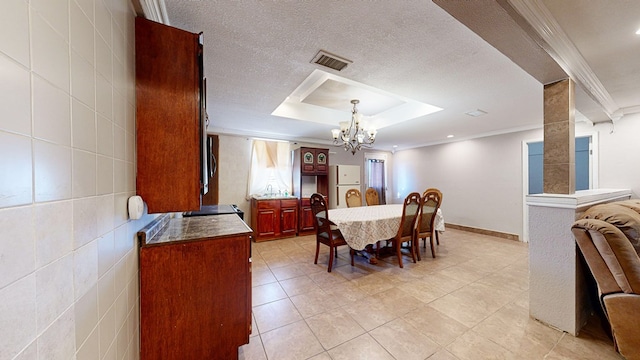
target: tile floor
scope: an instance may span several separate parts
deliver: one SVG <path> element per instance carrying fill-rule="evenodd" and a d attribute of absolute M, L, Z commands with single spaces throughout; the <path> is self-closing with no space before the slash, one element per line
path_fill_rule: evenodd
<path fill-rule="evenodd" d="M 405 268 L 399 269 L 395 257 L 384 258 L 376 265 L 370 265 L 363 257 L 356 257 L 355 267 L 350 267 L 347 247 L 341 248 L 332 273 L 327 273 L 328 247 L 321 245 L 318 264 L 314 266 L 315 236 L 306 236 L 253 244 L 253 330 L 249 343 L 239 349 L 240 359 L 248 360 L 323 359 L 402 359 L 459 360 L 474 359 L 623 359 L 613 349 L 612 343 L 596 323 L 590 324 L 576 337 L 550 328 L 528 317 L 528 247 L 524 243 L 456 230 L 448 230 L 441 235 L 436 260 L 423 250 L 422 260 L 415 265 L 409 257 L 404 257 Z"/>

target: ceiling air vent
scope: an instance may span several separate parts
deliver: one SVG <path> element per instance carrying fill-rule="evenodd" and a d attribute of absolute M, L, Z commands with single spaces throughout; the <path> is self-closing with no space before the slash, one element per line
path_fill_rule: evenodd
<path fill-rule="evenodd" d="M 352 63 L 352 61 L 348 60 L 327 52 L 323 50 L 320 50 L 313 59 L 312 63 L 318 64 L 339 71 L 343 69 L 348 65 Z"/>

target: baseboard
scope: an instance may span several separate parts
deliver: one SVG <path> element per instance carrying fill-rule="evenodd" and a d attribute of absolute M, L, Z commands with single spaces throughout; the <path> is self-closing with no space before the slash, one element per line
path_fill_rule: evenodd
<path fill-rule="evenodd" d="M 471 227 L 449 223 L 445 223 L 445 228 L 448 228 L 471 232 L 480 234 L 493 236 L 510 240 L 520 241 L 519 235 L 484 229 Z"/>

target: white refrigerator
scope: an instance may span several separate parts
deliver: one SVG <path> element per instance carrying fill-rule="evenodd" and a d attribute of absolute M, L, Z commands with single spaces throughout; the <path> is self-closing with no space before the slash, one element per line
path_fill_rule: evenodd
<path fill-rule="evenodd" d="M 331 165 L 329 168 L 329 209 L 340 208 L 346 208 L 345 195 L 348 190 L 354 188 L 362 192 L 360 182 L 360 166 L 354 165 Z"/>

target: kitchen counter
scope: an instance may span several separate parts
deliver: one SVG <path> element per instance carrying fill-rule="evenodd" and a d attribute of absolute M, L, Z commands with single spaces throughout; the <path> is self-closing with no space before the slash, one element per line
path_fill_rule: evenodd
<path fill-rule="evenodd" d="M 204 216 L 180 218 L 170 218 L 169 214 L 165 214 L 157 218 L 144 228 L 137 233 L 140 240 L 140 246 L 148 246 L 182 241 L 197 240 L 205 238 L 236 235 L 253 232 L 237 215 L 231 214 L 212 216 Z"/>
<path fill-rule="evenodd" d="M 257 196 L 259 195 L 253 195 L 252 197 L 257 200 L 273 200 L 292 199 L 298 199 L 298 196 L 290 195 L 284 196 L 286 195 L 279 195 L 275 194 L 273 195 L 263 195 Z"/>

